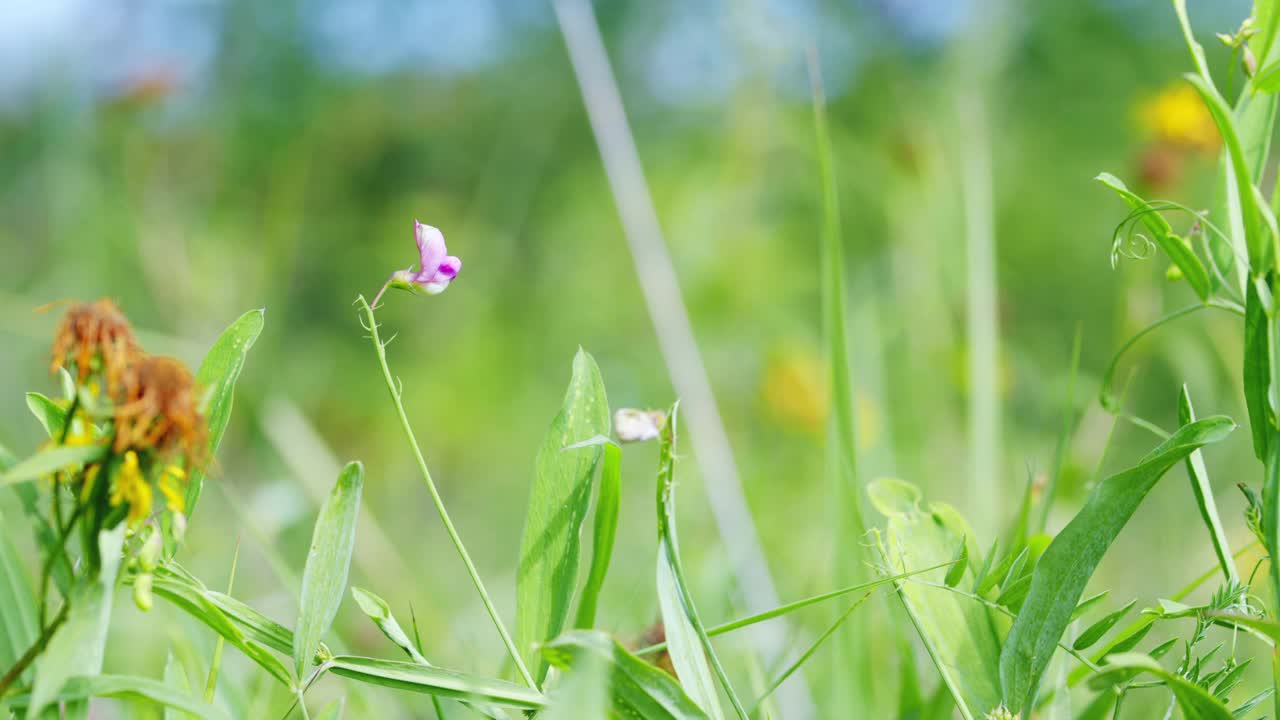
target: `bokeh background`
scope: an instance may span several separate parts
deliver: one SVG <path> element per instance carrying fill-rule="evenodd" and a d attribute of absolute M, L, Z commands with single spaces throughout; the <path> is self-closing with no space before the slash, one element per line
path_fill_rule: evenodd
<path fill-rule="evenodd" d="M 503 653 L 419 481 L 351 301 L 414 260 L 413 219 L 439 226 L 466 267 L 448 293 L 429 299 L 390 295 L 379 318 L 396 338 L 389 351 L 436 479 L 500 607 L 513 616 L 515 563 L 535 451 L 560 398 L 579 344 L 598 359 L 614 406 L 665 407 L 674 397 L 551 5 L 541 0 L 9 1 L 0 4 L 0 443 L 25 453 L 41 440 L 22 392 L 56 390 L 46 357 L 58 299 L 115 297 L 137 325 L 148 348 L 196 363 L 218 332 L 247 308 L 266 307 L 266 328 L 240 381 L 233 420 L 183 558 L 211 587 L 224 584 L 238 543 L 237 595 L 290 623 L 314 513 L 341 460 L 365 461 L 367 515 L 351 579 L 382 594 L 406 623 L 411 605 L 433 661 L 461 669 L 495 673 Z M 608 0 L 595 3 L 660 219 L 780 594 L 789 599 L 828 589 L 836 555 L 823 456 L 827 396 L 819 298 L 820 193 L 803 47 L 817 43 L 829 96 L 844 232 L 863 477 L 899 475 L 962 509 L 987 546 L 1010 520 L 1027 481 L 1051 471 L 1069 383 L 1073 336 L 1082 334 L 1078 410 L 1053 528 L 1065 522 L 1095 478 L 1131 463 L 1155 442 L 1150 433 L 1101 412 L 1095 395 L 1113 352 L 1141 326 L 1194 300 L 1160 259 L 1109 261 L 1112 232 L 1126 211 L 1092 176 L 1108 169 L 1147 195 L 1208 207 L 1218 140 L 1209 119 L 1177 81 L 1191 67 L 1169 3 L 1158 0 L 987 3 L 976 0 Z M 1179 382 L 1189 383 L 1199 411 L 1245 416 L 1238 386 L 1240 318 L 1209 310 L 1146 339 L 1123 365 L 1128 411 L 1172 428 Z M 1150 605 L 1214 564 L 1180 469 L 1156 490 L 1105 562 L 1095 583 Z M 975 498 L 967 306 L 973 269 L 966 259 L 966 197 L 991 192 L 998 344 L 999 446 L 985 474 L 998 493 Z M 621 535 L 600 619 L 626 639 L 639 637 L 658 614 L 652 589 L 654 449 L 628 450 Z M 679 469 L 686 562 L 712 622 L 735 613 L 724 556 L 692 457 Z M 212 641 L 162 604 L 148 617 L 122 601 L 111 661 L 158 673 L 170 648 L 197 669 Z M 1257 476 L 1243 431 L 1207 455 L 1233 543 L 1247 541 L 1235 482 Z M 1191 0 L 1190 11 L 1222 84 L 1231 56 L 1209 33 L 1234 31 L 1248 11 L 1245 0 Z M 393 653 L 350 601 L 339 616 L 335 643 L 365 653 Z M 427 700 L 353 689 L 372 717 L 419 716 Z M 274 701 L 230 652 L 224 691 Z M 4 531 L 28 543 L 21 517 L 3 497 Z M 814 663 L 817 690 L 840 682 Z M 352 687 L 327 679 L 317 697 Z M 796 619 L 816 633 L 827 615 Z"/>

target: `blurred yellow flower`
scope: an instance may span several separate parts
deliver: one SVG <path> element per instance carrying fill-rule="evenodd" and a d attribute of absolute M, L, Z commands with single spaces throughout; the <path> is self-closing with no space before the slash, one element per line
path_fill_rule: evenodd
<path fill-rule="evenodd" d="M 150 486 L 140 470 L 138 456 L 133 450 L 125 453 L 124 460 L 116 476 L 110 499 L 111 505 L 129 504 L 127 521 L 130 526 L 136 526 L 150 514 L 153 494 Z"/>
<path fill-rule="evenodd" d="M 187 476 L 185 471 L 181 467 L 174 465 L 167 465 L 161 474 L 158 486 L 165 499 L 167 507 L 175 513 L 185 513 L 185 484 Z"/>
<path fill-rule="evenodd" d="M 1144 130 L 1158 141 L 1178 148 L 1212 153 L 1219 147 L 1220 139 L 1217 129 L 1210 114 L 1196 91 L 1186 83 L 1179 83 L 1141 101 L 1137 107 L 1138 119 Z"/>
<path fill-rule="evenodd" d="M 806 349 L 790 349 L 770 359 L 760 392 L 769 416 L 781 425 L 820 436 L 824 433 L 829 407 L 829 397 L 826 362 L 817 352 Z M 860 449 L 872 448 L 879 440 L 881 433 L 881 416 L 875 400 L 857 392 L 855 400 L 857 442 Z"/>

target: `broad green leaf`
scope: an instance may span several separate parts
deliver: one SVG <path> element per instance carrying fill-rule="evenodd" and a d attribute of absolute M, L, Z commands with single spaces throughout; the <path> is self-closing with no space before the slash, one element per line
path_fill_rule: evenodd
<path fill-rule="evenodd" d="M 68 679 L 62 687 L 51 696 L 50 702 L 81 704 L 94 697 L 108 697 L 124 699 L 141 699 L 169 708 L 180 710 L 189 715 L 206 720 L 231 720 L 228 715 L 213 705 L 208 705 L 168 684 L 151 678 L 106 674 L 89 676 L 78 676 Z M 19 697 L 13 704 L 18 705 L 25 699 Z M 27 707 L 30 714 L 34 705 Z"/>
<path fill-rule="evenodd" d="M 321 637 L 330 627 L 346 592 L 349 568 L 354 545 L 356 525 L 364 478 L 363 466 L 357 461 L 347 465 L 340 474 L 317 519 L 302 581 L 299 617 L 294 637 L 293 654 L 297 676 L 301 678 L 320 645 Z"/>
<path fill-rule="evenodd" d="M 77 446 L 55 446 L 46 448 L 12 466 L 0 476 L 0 487 L 7 485 L 35 480 L 71 466 L 77 466 L 99 460 L 107 454 L 108 447 L 94 444 Z"/>
<path fill-rule="evenodd" d="M 573 361 L 572 376 L 561 407 L 546 433 L 535 463 L 535 472 L 521 544 L 517 576 L 516 643 L 540 683 L 546 673 L 546 664 L 537 654 L 536 646 L 558 635 L 566 625 L 571 601 L 577 586 L 582 526 L 590 503 L 592 477 L 602 452 L 599 446 L 587 446 L 564 452 L 567 446 L 609 431 L 609 410 L 603 382 L 598 367 L 590 355 L 579 349 Z"/>
<path fill-rule="evenodd" d="M 195 375 L 196 384 L 206 395 L 202 407 L 208 430 L 207 457 L 214 457 L 227 427 L 233 407 L 235 385 L 245 364 L 247 355 L 264 327 L 264 309 L 250 311 L 241 316 L 220 335 L 206 355 Z M 186 497 L 186 510 L 188 515 L 193 513 L 201 495 L 205 474 L 198 469 L 191 472 Z"/>
<path fill-rule="evenodd" d="M 68 599 L 69 609 L 66 621 L 54 634 L 38 661 L 27 714 L 28 720 L 42 717 L 44 709 L 53 703 L 62 701 L 59 694 L 67 680 L 75 676 L 96 675 L 101 672 L 113 602 L 113 593 L 121 558 L 125 529 L 123 523 L 113 530 L 101 532 L 97 539 L 101 560 L 97 577 L 81 576 Z M 81 698 L 72 698 L 67 701 L 74 704 Z"/>
<path fill-rule="evenodd" d="M 26 397 L 27 407 L 40 423 L 48 436 L 52 438 L 57 438 L 61 436 L 65 425 L 67 410 L 53 400 L 38 392 L 27 392 Z"/>
<path fill-rule="evenodd" d="M 1108 173 L 1100 173 L 1096 179 L 1117 193 L 1130 207 L 1133 212 L 1140 214 L 1140 219 L 1150 232 L 1154 241 L 1169 258 L 1174 265 L 1179 268 L 1196 294 L 1202 301 L 1208 299 L 1212 291 L 1209 274 L 1189 243 L 1173 233 L 1170 225 L 1157 210 L 1146 201 L 1130 191 L 1120 179 Z M 1123 232 L 1121 227 L 1116 233 Z"/>
<path fill-rule="evenodd" d="M 1229 582 L 1235 582 L 1239 580 L 1233 557 L 1217 509 L 1201 451 L 1195 450 L 1187 457 L 1186 464 L 1188 474 L 1195 499 L 1224 573 L 1224 578 Z M 1195 421 L 1195 415 L 1187 387 L 1184 383 L 1179 396 L 1179 422 L 1184 425 Z"/>
<path fill-rule="evenodd" d="M 168 601 L 219 634 L 251 660 L 270 673 L 274 678 L 287 687 L 292 687 L 292 676 L 282 662 L 254 640 L 250 638 L 197 587 L 172 575 L 157 573 L 153 586 L 154 594 Z"/>
<path fill-rule="evenodd" d="M 543 695 L 535 690 L 500 680 L 428 667 L 410 662 L 385 660 L 352 656 L 334 656 L 322 666 L 334 674 L 363 682 L 432 695 L 467 700 L 481 700 L 507 707 L 538 709 L 546 705 Z"/>
<path fill-rule="evenodd" d="M 1112 654 L 1107 665 L 1094 677 L 1099 684 L 1110 685 L 1117 679 L 1144 673 L 1152 675 L 1164 682 L 1172 692 L 1186 720 L 1234 720 L 1232 713 L 1216 698 L 1203 688 L 1163 668 L 1158 662 L 1146 655 L 1136 653 Z"/>
<path fill-rule="evenodd" d="M 898 595 L 944 683 L 955 700 L 958 709 L 966 720 L 976 720 L 1000 704 L 998 677 L 1000 643 L 987 609 L 980 603 L 946 589 L 909 581 L 899 582 Z M 883 560 L 894 570 L 899 572 L 947 563 L 954 558 L 957 545 L 965 538 L 973 536 L 949 506 L 934 504 L 923 510 L 919 504 L 920 493 L 912 484 L 895 479 L 878 479 L 868 489 L 873 504 L 889 521 L 879 545 Z M 920 580 L 940 584 L 945 580 L 945 570 L 940 568 L 919 576 Z M 964 591 L 973 591 L 973 584 L 962 577 L 957 586 Z"/>
<path fill-rule="evenodd" d="M 36 603 L 30 579 L 22 563 L 16 547 L 4 530 L 8 525 L 0 513 L 0 668 L 6 670 L 14 665 L 17 661 L 35 641 L 38 634 Z"/>
<path fill-rule="evenodd" d="M 1037 564 L 1028 596 L 1009 633 L 1000 656 L 1000 678 L 1006 703 L 1014 713 L 1030 708 L 1034 702 L 1040 680 L 1099 561 L 1149 491 L 1166 472 L 1196 449 L 1225 438 L 1236 426 L 1229 418 L 1218 416 L 1197 421 L 1181 428 L 1133 467 L 1109 477 L 1098 484 L 1082 509 L 1054 539 Z"/>
<path fill-rule="evenodd" d="M 1098 642 L 1108 631 L 1114 627 L 1125 614 L 1136 604 L 1136 600 L 1131 600 L 1128 604 L 1100 619 L 1081 632 L 1074 642 L 1072 648 L 1077 651 L 1085 650 Z"/>
<path fill-rule="evenodd" d="M 598 600 L 610 563 L 615 540 L 619 514 L 621 489 L 621 449 L 613 443 L 608 443 L 604 446 L 604 458 L 600 478 L 594 520 L 591 566 L 579 600 L 575 627 L 579 629 L 589 629 L 594 626 Z"/>
<path fill-rule="evenodd" d="M 610 710 L 621 717 L 651 720 L 707 720 L 707 716 L 688 696 L 674 678 L 631 654 L 603 633 L 591 631 L 572 631 L 544 645 L 541 650 L 553 666 L 568 671 L 590 662 L 603 662 L 608 669 Z"/>

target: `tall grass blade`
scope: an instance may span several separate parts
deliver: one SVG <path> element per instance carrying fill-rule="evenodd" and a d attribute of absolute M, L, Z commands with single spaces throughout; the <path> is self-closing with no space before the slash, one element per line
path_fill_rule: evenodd
<path fill-rule="evenodd" d="M 1167 471 L 1201 446 L 1222 440 L 1236 425 L 1228 418 L 1217 416 L 1197 421 L 1181 428 L 1134 467 L 1111 476 L 1098 484 L 1083 508 L 1054 539 L 1037 564 L 1027 598 L 1005 641 L 1000 657 L 999 675 L 1006 703 L 1014 713 L 1032 708 L 1043 674 L 1092 573 L 1110 545 L 1149 491 Z"/>
<path fill-rule="evenodd" d="M 321 636 L 329 629 L 346 592 L 349 569 L 354 546 L 355 530 L 364 480 L 363 465 L 353 461 L 343 469 L 317 519 L 302 581 L 299 617 L 293 645 L 293 656 L 297 677 L 301 679 L 320 645 Z"/>
<path fill-rule="evenodd" d="M 1187 457 L 1186 465 L 1196 503 L 1208 531 L 1216 554 L 1222 567 L 1225 579 L 1230 583 L 1239 582 L 1239 577 L 1222 523 L 1219 516 L 1201 451 L 1196 449 Z M 1195 415 L 1186 384 L 1181 387 L 1178 410 L 1180 423 L 1186 425 L 1195 421 Z"/>
<path fill-rule="evenodd" d="M 363 682 L 403 690 L 456 699 L 487 701 L 501 706 L 528 709 L 541 709 L 545 704 L 545 697 L 538 691 L 501 680 L 424 666 L 409 662 L 340 655 L 331 658 L 321 668 L 336 675 Z"/>
<path fill-rule="evenodd" d="M 517 579 L 516 643 L 528 663 L 535 666 L 535 678 L 540 684 L 546 673 L 547 664 L 537 653 L 536 646 L 558 635 L 565 629 L 573 596 L 577 588 L 581 547 L 581 529 L 590 505 L 593 474 L 603 452 L 599 446 L 590 445 L 566 451 L 566 446 L 609 432 L 609 409 L 604 384 L 594 359 L 580 348 L 574 357 L 571 378 L 560 409 L 545 435 L 537 456 L 520 552 Z"/>
<path fill-rule="evenodd" d="M 215 455 L 227 427 L 233 407 L 235 385 L 244 367 L 248 353 L 262 331 L 264 324 L 264 309 L 248 311 L 228 327 L 215 342 L 206 355 L 195 375 L 196 384 L 207 394 L 201 408 L 207 423 L 207 442 L 208 458 Z M 205 474 L 197 469 L 190 473 L 185 505 L 188 515 L 193 513 L 201 495 Z"/>
<path fill-rule="evenodd" d="M 166 687 L 177 692 L 184 697 L 190 695 L 190 684 L 184 669 L 174 654 L 170 652 L 166 660 L 163 673 L 163 682 Z M 187 720 L 191 715 L 171 706 L 166 706 L 163 715 L 163 720 Z"/>
<path fill-rule="evenodd" d="M 605 634 L 593 631 L 572 631 L 542 646 L 542 651 L 552 665 L 563 670 L 570 671 L 587 663 L 602 662 L 607 668 L 609 683 L 609 700 L 611 712 L 622 717 L 644 718 L 648 720 L 706 720 L 708 716 L 693 702 L 677 682 L 668 674 L 632 655 Z"/>

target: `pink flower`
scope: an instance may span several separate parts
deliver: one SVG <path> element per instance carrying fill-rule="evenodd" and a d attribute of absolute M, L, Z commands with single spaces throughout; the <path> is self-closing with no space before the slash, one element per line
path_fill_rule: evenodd
<path fill-rule="evenodd" d="M 444 291 L 457 276 L 462 266 L 461 259 L 448 254 L 444 236 L 437 228 L 415 221 L 415 237 L 420 257 L 420 268 L 415 272 L 413 266 L 393 273 L 384 287 L 393 287 L 409 291 L 417 294 L 434 295 Z M 381 297 L 381 290 L 374 303 Z"/>

